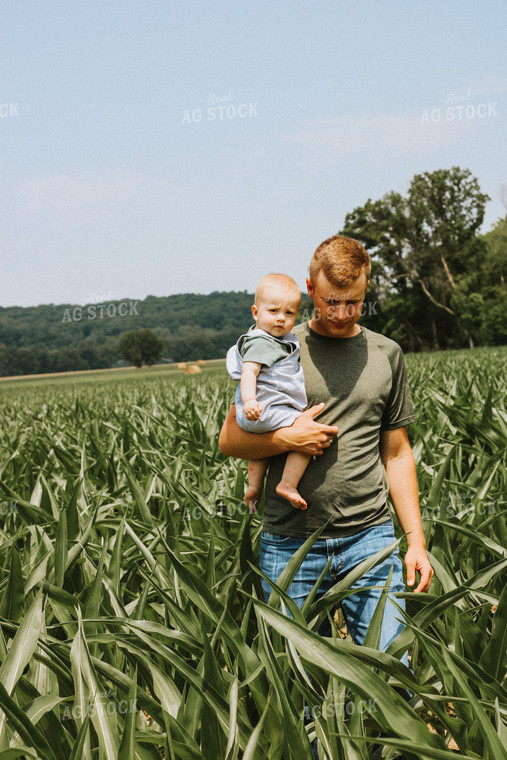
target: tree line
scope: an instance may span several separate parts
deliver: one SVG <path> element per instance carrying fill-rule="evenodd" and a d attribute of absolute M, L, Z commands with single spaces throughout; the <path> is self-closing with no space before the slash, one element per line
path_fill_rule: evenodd
<path fill-rule="evenodd" d="M 208 295 L 182 294 L 164 297 L 149 296 L 142 300 L 134 301 L 125 299 L 98 304 L 75 305 L 71 304 L 0 308 L 0 376 L 108 368 L 123 362 L 119 342 L 121 335 L 127 332 L 149 329 L 162 339 L 164 346 L 161 358 L 165 361 L 184 361 L 224 357 L 228 348 L 251 323 L 251 306 L 253 295 L 245 292 L 214 292 Z"/>
<path fill-rule="evenodd" d="M 507 256 L 507 217 L 499 220 L 492 230 L 483 235 L 479 232 L 489 197 L 480 190 L 479 183 L 469 170 L 454 167 L 416 175 L 412 180 L 406 195 L 391 191 L 378 200 L 371 200 L 347 214 L 339 233 L 356 238 L 364 244 L 372 258 L 372 276 L 361 323 L 396 340 L 408 352 L 507 343 L 505 268 Z M 122 299 L 105 303 L 79 305 L 71 304 L 0 308 L 0 376 L 106 368 L 121 362 L 120 338 L 123 333 L 149 329 L 162 341 L 161 359 L 175 362 L 224 357 L 228 348 L 252 322 L 250 308 L 254 295 L 244 292 L 214 292 L 209 295 L 185 294 L 163 297 L 149 296 L 143 300 Z M 299 318 L 305 321 L 311 314 L 311 302 L 303 298 Z"/>

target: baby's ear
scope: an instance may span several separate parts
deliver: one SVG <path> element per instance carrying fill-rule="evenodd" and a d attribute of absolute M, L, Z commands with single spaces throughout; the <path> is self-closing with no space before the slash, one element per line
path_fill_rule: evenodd
<path fill-rule="evenodd" d="M 257 321 L 258 313 L 258 308 L 256 304 L 253 304 L 251 308 L 253 317 L 255 321 Z"/>

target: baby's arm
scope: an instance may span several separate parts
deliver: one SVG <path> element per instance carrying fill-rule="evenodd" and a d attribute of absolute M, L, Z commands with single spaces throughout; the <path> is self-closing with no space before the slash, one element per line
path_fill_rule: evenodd
<path fill-rule="evenodd" d="M 254 421 L 260 419 L 262 408 L 258 403 L 256 399 L 256 385 L 257 377 L 261 369 L 262 364 L 251 361 L 244 361 L 242 365 L 242 370 L 240 386 L 241 390 L 241 398 L 243 403 L 245 415 L 248 420 Z"/>

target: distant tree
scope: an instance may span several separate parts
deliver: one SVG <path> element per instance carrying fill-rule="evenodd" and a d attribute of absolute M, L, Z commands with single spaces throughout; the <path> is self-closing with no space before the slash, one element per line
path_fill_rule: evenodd
<path fill-rule="evenodd" d="M 361 240 L 369 252 L 383 264 L 383 274 L 377 284 L 384 293 L 395 293 L 409 305 L 408 309 L 413 315 L 416 304 L 423 307 L 423 313 L 417 307 L 422 323 L 430 323 L 434 347 L 439 347 L 442 339 L 445 345 L 452 345 L 451 336 L 459 343 L 465 335 L 469 345 L 474 346 L 474 322 L 470 318 L 470 309 L 461 296 L 461 291 L 470 272 L 476 271 L 484 252 L 484 244 L 477 233 L 484 219 L 485 205 L 490 198 L 480 191 L 478 182 L 469 170 L 454 167 L 448 170 L 439 170 L 413 176 L 407 197 L 393 191 L 377 201 L 370 201 L 347 215 L 342 233 Z"/>
<path fill-rule="evenodd" d="M 81 356 L 77 348 L 64 346 L 59 350 L 57 360 L 57 372 L 84 370 L 89 368 L 88 364 Z"/>
<path fill-rule="evenodd" d="M 141 367 L 143 363 L 150 365 L 161 358 L 164 346 L 164 342 L 156 333 L 149 329 L 140 329 L 126 332 L 121 335 L 119 341 L 119 348 L 124 359 L 137 367 Z"/>
<path fill-rule="evenodd" d="M 507 251 L 507 216 L 497 222 L 490 231 L 484 234 L 482 238 L 485 244 L 485 253 L 477 275 L 477 288 L 482 300 L 481 304 L 483 343 L 488 344 L 503 344 L 507 342 L 507 324 L 505 318 L 507 311 L 507 289 L 506 285 Z"/>
<path fill-rule="evenodd" d="M 483 239 L 486 244 L 488 254 L 485 266 L 486 273 L 490 279 L 505 289 L 506 285 L 507 269 L 507 216 L 499 219 L 489 232 L 483 235 Z"/>

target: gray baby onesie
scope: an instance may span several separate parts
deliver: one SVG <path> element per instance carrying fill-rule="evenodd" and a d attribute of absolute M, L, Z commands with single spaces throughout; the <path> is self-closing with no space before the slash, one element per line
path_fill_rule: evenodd
<path fill-rule="evenodd" d="M 245 342 L 248 347 L 247 360 L 261 363 L 262 367 L 257 378 L 257 400 L 262 408 L 260 420 L 250 421 L 245 417 L 239 384 L 235 395 L 236 417 L 238 424 L 244 431 L 261 433 L 271 431 L 281 427 L 290 426 L 307 406 L 303 371 L 299 362 L 299 342 L 292 332 L 279 339 L 259 328 L 251 328 L 248 333 L 241 336 L 236 344 L 228 350 L 226 363 L 227 369 L 233 380 L 240 380 Z M 270 355 L 274 357 L 272 365 L 265 364 L 264 359 Z"/>

